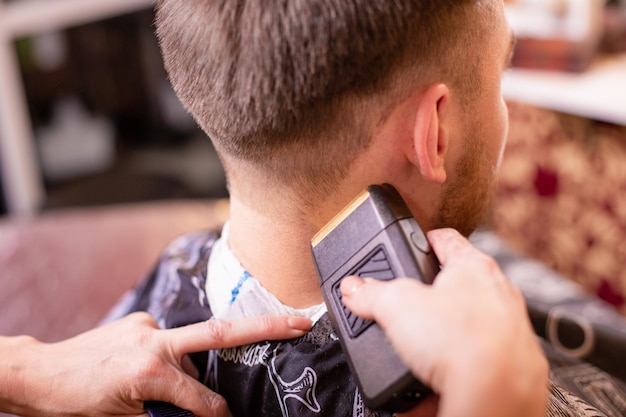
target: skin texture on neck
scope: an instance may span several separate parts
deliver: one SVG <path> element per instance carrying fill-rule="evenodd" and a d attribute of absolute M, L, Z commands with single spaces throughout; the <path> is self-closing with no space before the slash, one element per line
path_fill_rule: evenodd
<path fill-rule="evenodd" d="M 234 193 L 231 196 L 229 246 L 244 268 L 253 276 L 258 279 L 265 288 L 276 296 L 283 304 L 296 308 L 305 308 L 323 302 L 310 248 L 310 238 L 316 231 L 314 225 L 303 218 L 290 218 L 284 213 L 269 211 L 241 198 L 238 194 Z M 272 194 L 269 189 L 267 194 Z"/>

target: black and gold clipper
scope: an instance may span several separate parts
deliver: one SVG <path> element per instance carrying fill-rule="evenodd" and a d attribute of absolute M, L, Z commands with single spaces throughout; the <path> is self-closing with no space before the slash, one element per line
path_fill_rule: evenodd
<path fill-rule="evenodd" d="M 416 379 L 400 359 L 380 328 L 375 322 L 362 319 L 351 312 L 342 302 L 340 283 L 347 276 L 354 275 L 384 280 L 391 280 L 397 277 L 411 277 L 430 285 L 440 269 L 440 265 L 423 232 L 400 195 L 394 187 L 388 184 L 370 186 L 338 214 L 314 236 L 311 242 L 312 251 L 329 315 L 339 338 L 350 369 L 357 382 L 365 405 L 371 409 L 398 412 L 409 410 L 433 391 Z M 412 320 L 408 315 L 397 320 Z"/>

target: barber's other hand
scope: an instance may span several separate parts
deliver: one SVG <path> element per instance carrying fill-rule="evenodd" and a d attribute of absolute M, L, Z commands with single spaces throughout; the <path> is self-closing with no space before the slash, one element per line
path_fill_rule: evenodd
<path fill-rule="evenodd" d="M 118 321 L 59 343 L 49 344 L 41 343 L 29 338 L 21 338 L 23 355 L 29 360 L 28 368 L 18 373 L 14 383 L 20 383 L 24 401 L 17 410 L 25 416 L 146 416 L 143 406 L 143 400 L 158 400 L 168 402 L 189 410 L 199 417 L 221 417 L 230 415 L 225 400 L 182 371 L 186 353 L 230 347 L 270 339 L 286 339 L 300 336 L 312 325 L 308 319 L 292 317 L 261 317 L 229 321 L 211 320 L 175 329 L 161 330 L 147 313 L 135 313 Z"/>
<path fill-rule="evenodd" d="M 546 360 L 530 325 L 524 300 L 519 291 L 509 283 L 493 259 L 481 253 L 456 231 L 449 229 L 430 231 L 428 238 L 443 267 L 432 286 L 427 286 L 416 280 L 403 278 L 388 282 L 348 277 L 342 283 L 343 299 L 346 305 L 358 315 L 376 321 L 384 330 L 400 356 L 419 379 L 431 387 L 439 395 L 438 410 L 436 398 L 410 412 L 409 416 L 518 417 L 543 416 L 546 401 L 548 368 Z"/>

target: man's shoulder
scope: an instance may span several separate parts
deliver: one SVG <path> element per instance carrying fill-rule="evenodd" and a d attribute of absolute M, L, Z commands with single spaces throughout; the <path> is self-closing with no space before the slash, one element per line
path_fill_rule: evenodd
<path fill-rule="evenodd" d="M 208 256 L 215 243 L 219 238 L 220 232 L 216 230 L 204 230 L 191 232 L 178 236 L 169 243 L 164 250 L 161 257 L 161 262 L 165 262 L 178 260 L 201 261 L 197 256 L 204 257 Z"/>
<path fill-rule="evenodd" d="M 206 280 L 208 261 L 215 243 L 219 238 L 220 232 L 207 230 L 187 233 L 172 240 L 164 249 L 156 266 L 151 273 L 135 290 L 125 310 L 126 314 L 135 311 L 146 311 L 151 314 L 160 326 L 164 328 L 177 327 L 208 319 L 212 316 L 204 287 Z"/>

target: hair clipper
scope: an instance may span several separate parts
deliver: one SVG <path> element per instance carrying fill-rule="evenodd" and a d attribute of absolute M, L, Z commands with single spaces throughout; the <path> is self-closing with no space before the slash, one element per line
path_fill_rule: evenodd
<path fill-rule="evenodd" d="M 347 276 L 354 275 L 384 280 L 389 280 L 399 277 L 412 277 L 430 285 L 441 267 L 424 234 L 396 189 L 388 184 L 370 186 L 364 191 L 314 236 L 311 242 L 312 250 L 324 297 L 333 326 L 337 332 L 350 369 L 357 382 L 365 405 L 374 410 L 384 410 L 392 412 L 406 411 L 433 392 L 417 380 L 399 357 L 379 326 L 375 322 L 359 318 L 343 305 L 339 284 Z"/>

